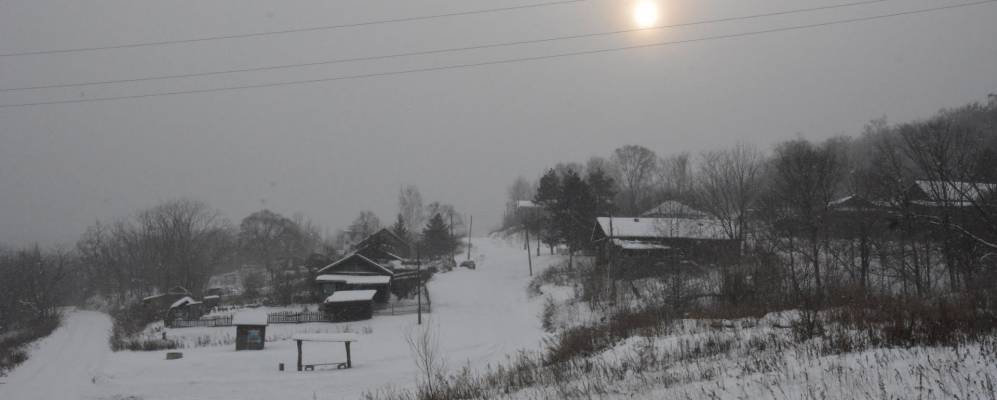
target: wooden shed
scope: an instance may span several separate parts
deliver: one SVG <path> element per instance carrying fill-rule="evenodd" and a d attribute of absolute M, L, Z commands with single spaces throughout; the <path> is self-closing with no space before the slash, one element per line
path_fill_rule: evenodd
<path fill-rule="evenodd" d="M 352 321 L 370 319 L 373 315 L 373 301 L 377 290 L 347 290 L 343 291 L 337 291 L 324 300 L 324 305 L 325 311 L 331 315 L 334 321 Z"/>
<path fill-rule="evenodd" d="M 265 312 L 250 311 L 237 314 L 233 317 L 232 324 L 236 326 L 236 350 L 262 350 L 264 346 L 266 334 L 266 328 L 268 324 L 268 317 Z"/>

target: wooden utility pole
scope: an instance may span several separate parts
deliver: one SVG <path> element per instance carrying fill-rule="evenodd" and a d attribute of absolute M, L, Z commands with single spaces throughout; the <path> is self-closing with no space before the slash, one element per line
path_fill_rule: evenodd
<path fill-rule="evenodd" d="M 528 256 L 529 271 L 529 275 L 532 277 L 532 254 L 528 246 L 529 242 L 529 229 L 524 229 L 525 233 L 525 241 L 527 244 L 526 252 Z"/>
<path fill-rule="evenodd" d="M 421 325 L 422 321 L 422 312 L 421 308 L 422 300 L 421 302 L 422 286 L 421 263 L 420 253 L 417 247 L 416 253 L 417 257 L 417 316 L 418 325 Z"/>
<path fill-rule="evenodd" d="M 536 237 L 536 256 L 540 258 L 541 252 L 541 236 L 539 230 L 539 220 L 538 223 L 538 231 Z M 537 219 L 539 219 L 539 216 L 537 216 Z"/>
<path fill-rule="evenodd" d="M 470 216 L 469 217 L 469 225 L 467 235 L 467 260 L 470 261 L 471 259 L 471 250 L 472 246 L 471 239 L 471 231 L 473 227 L 473 215 L 472 215 Z"/>
<path fill-rule="evenodd" d="M 453 214 L 451 214 L 450 217 L 450 240 L 455 240 L 454 231 Z M 456 246 L 456 242 L 450 242 L 451 246 L 451 260 L 453 260 L 456 264 L 456 258 L 455 254 Z"/>
<path fill-rule="evenodd" d="M 610 298 L 613 304 L 615 304 L 616 296 L 616 281 L 612 273 L 613 249 L 614 232 L 613 227 L 613 218 L 610 213 L 609 222 L 609 236 L 607 246 L 607 272 L 608 282 L 610 285 Z"/>

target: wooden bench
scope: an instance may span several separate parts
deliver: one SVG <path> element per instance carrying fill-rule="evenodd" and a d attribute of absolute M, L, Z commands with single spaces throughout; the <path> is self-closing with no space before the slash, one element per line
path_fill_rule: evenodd
<path fill-rule="evenodd" d="M 333 363 L 326 363 L 304 364 L 303 367 L 304 371 L 314 371 L 316 366 L 320 366 L 335 365 L 337 369 L 345 369 L 351 367 L 345 362 L 335 362 Z"/>
<path fill-rule="evenodd" d="M 337 334 L 303 334 L 295 335 L 291 338 L 297 342 L 297 371 L 307 370 L 314 371 L 316 366 L 334 365 L 339 369 L 345 369 L 352 368 L 351 351 L 351 343 L 358 341 L 356 335 L 348 333 L 341 333 Z M 302 352 L 303 342 L 339 342 L 344 343 L 346 354 L 346 362 L 319 363 L 303 364 L 302 360 L 303 350 Z"/>

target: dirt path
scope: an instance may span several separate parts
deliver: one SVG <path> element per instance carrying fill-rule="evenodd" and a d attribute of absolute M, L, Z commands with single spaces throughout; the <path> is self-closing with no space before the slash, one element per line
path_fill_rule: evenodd
<path fill-rule="evenodd" d="M 21 400 L 64 400 L 85 398 L 87 393 L 93 387 L 105 358 L 110 351 L 108 342 L 111 326 L 110 318 L 105 314 L 88 311 L 70 311 L 65 317 L 61 326 L 49 336 L 36 344 L 27 361 L 1 380 L 4 384 L 0 385 L 0 399 Z"/>

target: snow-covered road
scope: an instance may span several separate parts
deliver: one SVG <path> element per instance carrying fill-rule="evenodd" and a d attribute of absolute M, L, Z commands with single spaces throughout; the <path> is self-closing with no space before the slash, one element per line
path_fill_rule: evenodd
<path fill-rule="evenodd" d="M 80 399 L 94 387 L 101 368 L 110 351 L 108 341 L 111 325 L 109 317 L 105 314 L 88 311 L 68 311 L 61 326 L 53 334 L 37 343 L 26 362 L 16 369 L 6 378 L 0 380 L 4 382 L 0 387 L 0 400 L 61 400 Z"/>

